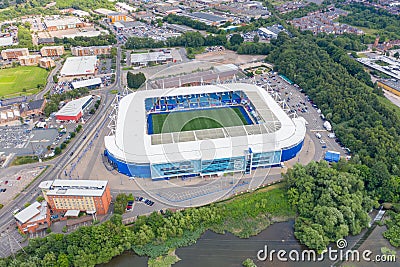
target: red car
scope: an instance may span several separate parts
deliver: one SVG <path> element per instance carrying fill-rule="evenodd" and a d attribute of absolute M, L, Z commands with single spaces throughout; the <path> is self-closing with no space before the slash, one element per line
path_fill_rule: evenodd
<path fill-rule="evenodd" d="M 20 176 L 16 179 L 19 180 L 21 179 L 21 176 Z"/>
<path fill-rule="evenodd" d="M 5 181 L 5 184 L 8 184 L 8 181 Z"/>

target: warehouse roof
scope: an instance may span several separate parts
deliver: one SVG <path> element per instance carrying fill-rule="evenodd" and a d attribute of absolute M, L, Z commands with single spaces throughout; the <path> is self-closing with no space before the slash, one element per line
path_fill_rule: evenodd
<path fill-rule="evenodd" d="M 97 60 L 97 56 L 83 56 L 81 57 L 71 57 L 67 58 L 60 72 L 61 76 L 77 76 L 81 75 L 94 74 L 96 68 Z"/>
<path fill-rule="evenodd" d="M 39 100 L 34 100 L 28 103 L 27 108 L 27 110 L 33 110 L 40 109 L 42 107 L 45 100 L 46 99 L 37 99 Z"/>
<path fill-rule="evenodd" d="M 100 85 L 102 83 L 101 78 L 94 78 L 92 79 L 91 79 L 79 81 L 72 82 L 72 85 L 74 89 L 82 88 L 83 87 L 87 87 L 95 85 Z"/>
<path fill-rule="evenodd" d="M 82 23 L 82 22 L 79 18 L 70 16 L 71 17 L 64 17 L 58 18 L 60 17 L 50 18 L 45 18 L 44 21 L 46 27 L 53 27 L 69 25 L 75 24 Z"/>
<path fill-rule="evenodd" d="M 194 12 L 190 14 L 190 15 L 197 18 L 206 20 L 214 22 L 219 22 L 227 20 L 226 18 L 211 14 L 207 13 L 198 12 Z"/>
<path fill-rule="evenodd" d="M 1 37 L 0 40 L 0 46 L 9 46 L 13 44 L 13 37 L 11 36 L 7 37 Z"/>
<path fill-rule="evenodd" d="M 158 52 L 150 52 L 148 53 L 141 53 L 131 54 L 131 63 L 135 63 L 150 62 L 163 60 L 172 59 L 172 55 L 170 53 Z"/>
<path fill-rule="evenodd" d="M 87 103 L 90 99 L 94 98 L 91 95 L 90 96 L 86 96 L 75 100 L 73 100 L 65 104 L 55 115 L 58 116 L 75 116 L 79 114 L 82 110 L 82 108 L 86 102 Z"/>

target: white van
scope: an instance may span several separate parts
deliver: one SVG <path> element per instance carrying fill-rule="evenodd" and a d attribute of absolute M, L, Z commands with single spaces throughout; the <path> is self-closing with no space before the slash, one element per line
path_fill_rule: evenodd
<path fill-rule="evenodd" d="M 320 138 L 322 137 L 320 133 L 316 133 L 315 135 L 318 139 L 322 139 Z"/>

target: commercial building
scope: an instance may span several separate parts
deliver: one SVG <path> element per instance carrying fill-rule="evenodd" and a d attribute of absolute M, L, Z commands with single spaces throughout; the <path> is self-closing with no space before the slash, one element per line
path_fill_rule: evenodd
<path fill-rule="evenodd" d="M 83 56 L 81 57 L 71 57 L 67 58 L 60 72 L 60 79 L 62 80 L 66 80 L 76 78 L 87 77 L 91 77 L 95 75 L 97 71 L 97 56 Z"/>
<path fill-rule="evenodd" d="M 48 69 L 52 67 L 55 67 L 55 63 L 54 60 L 48 57 L 44 58 L 41 58 L 39 61 L 39 65 L 40 67 Z"/>
<path fill-rule="evenodd" d="M 22 56 L 18 57 L 19 62 L 21 66 L 37 66 L 39 63 L 41 56 L 39 55 L 28 55 L 26 56 Z"/>
<path fill-rule="evenodd" d="M 392 79 L 380 79 L 382 80 L 378 80 L 377 83 L 378 87 L 379 87 L 396 95 L 400 96 L 400 80 Z"/>
<path fill-rule="evenodd" d="M 173 58 L 171 54 L 172 53 L 161 51 L 157 52 L 139 53 L 131 54 L 131 65 L 136 66 L 146 66 L 150 64 L 159 64 L 173 61 Z"/>
<path fill-rule="evenodd" d="M 113 12 L 108 14 L 107 13 L 107 17 L 111 23 L 114 23 L 120 21 L 126 21 L 127 16 L 125 16 L 127 15 L 119 12 Z"/>
<path fill-rule="evenodd" d="M 92 89 L 97 88 L 101 86 L 102 82 L 101 78 L 96 77 L 98 78 L 84 80 L 80 81 L 76 81 L 71 83 L 73 88 L 76 89 L 85 87 L 89 89 Z"/>
<path fill-rule="evenodd" d="M 43 98 L 43 99 L 34 100 L 22 105 L 21 112 L 22 110 L 21 114 L 23 117 L 33 115 L 39 115 L 43 113 L 44 108 L 46 104 L 46 99 Z"/>
<path fill-rule="evenodd" d="M 128 13 L 136 11 L 136 8 L 133 7 L 125 3 L 121 2 L 117 2 L 115 5 L 115 7 L 119 10 L 123 12 L 130 12 Z"/>
<path fill-rule="evenodd" d="M 60 56 L 64 54 L 64 46 L 45 46 L 40 49 L 40 52 L 43 57 L 51 57 Z"/>
<path fill-rule="evenodd" d="M 89 214 L 93 214 L 102 215 L 107 213 L 111 202 L 111 195 L 108 181 L 94 180 L 56 180 L 52 181 L 45 181 L 40 184 L 39 187 L 42 191 L 43 195 L 53 212 L 59 212 L 78 211 L 85 212 Z"/>
<path fill-rule="evenodd" d="M 31 205 L 19 212 L 13 215 L 15 219 L 18 229 L 23 233 L 34 233 L 41 230 L 44 230 L 51 226 L 50 211 L 45 200 L 41 203 L 35 201 Z"/>
<path fill-rule="evenodd" d="M 231 84 L 184 87 L 173 89 L 144 90 L 129 94 L 121 99 L 112 135 L 105 137 L 105 149 L 104 154 L 110 163 L 121 173 L 130 176 L 155 180 L 182 177 L 218 175 L 235 172 L 242 173 L 250 173 L 254 168 L 280 166 L 282 162 L 287 161 L 295 157 L 302 148 L 306 131 L 305 121 L 299 118 L 290 118 L 274 99 L 263 89 L 253 84 L 231 83 Z M 152 117 L 156 114 L 168 114 L 200 110 L 224 109 L 236 107 L 246 120 L 247 124 L 208 129 L 164 132 L 158 133 L 153 132 Z"/>
<path fill-rule="evenodd" d="M 6 49 L 1 51 L 1 55 L 4 60 L 17 59 L 21 56 L 28 56 L 29 54 L 29 52 L 27 48 L 16 48 L 14 49 Z"/>
<path fill-rule="evenodd" d="M 218 16 L 214 14 L 201 12 L 195 12 L 186 14 L 185 15 L 192 19 L 202 22 L 206 23 L 207 25 L 218 26 L 219 26 L 229 21 L 231 21 L 230 20 L 224 17 Z"/>
<path fill-rule="evenodd" d="M 92 46 L 90 47 L 73 47 L 71 48 L 71 52 L 73 56 L 89 56 L 93 55 L 110 54 L 112 46 Z"/>
<path fill-rule="evenodd" d="M 93 100 L 93 96 L 86 96 L 66 103 L 55 115 L 57 120 L 64 121 L 79 121 L 79 120 L 83 115 L 87 108 Z"/>
<path fill-rule="evenodd" d="M 79 18 L 70 16 L 72 17 L 48 17 L 44 19 L 44 23 L 48 31 L 53 31 L 71 29 L 84 27 L 84 22 L 82 22 Z"/>

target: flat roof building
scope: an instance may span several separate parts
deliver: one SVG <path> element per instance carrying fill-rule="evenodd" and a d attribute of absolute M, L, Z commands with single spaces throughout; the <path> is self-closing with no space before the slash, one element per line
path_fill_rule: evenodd
<path fill-rule="evenodd" d="M 107 13 L 107 18 L 109 19 L 111 23 L 114 23 L 120 21 L 126 21 L 126 16 L 127 18 L 126 14 L 125 14 L 118 12 L 113 12 L 108 14 Z"/>
<path fill-rule="evenodd" d="M 84 27 L 84 22 L 82 22 L 79 18 L 70 16 L 72 17 L 48 17 L 44 19 L 44 23 L 48 31 L 52 31 L 63 30 L 67 29 L 80 28 Z"/>
<path fill-rule="evenodd" d="M 19 62 L 21 66 L 37 66 L 41 57 L 40 55 L 28 55 L 26 56 L 22 56 L 18 57 Z"/>
<path fill-rule="evenodd" d="M 13 43 L 13 38 L 12 36 L 8 36 L 6 37 L 0 37 L 0 46 L 11 46 Z"/>
<path fill-rule="evenodd" d="M 77 56 L 88 56 L 92 55 L 109 54 L 111 53 L 111 50 L 112 46 L 91 46 L 89 47 L 72 47 L 71 50 L 72 55 Z"/>
<path fill-rule="evenodd" d="M 50 215 L 50 211 L 45 200 L 41 203 L 35 201 L 31 205 L 19 212 L 13 215 L 16 221 L 17 226 L 22 233 L 34 233 L 40 230 L 47 229 L 51 224 Z"/>
<path fill-rule="evenodd" d="M 82 117 L 86 107 L 92 102 L 93 98 L 91 95 L 90 96 L 86 96 L 66 103 L 55 115 L 57 120 L 64 121 L 75 121 L 77 122 Z"/>
<path fill-rule="evenodd" d="M 383 89 L 392 93 L 398 96 L 400 96 L 400 80 L 392 79 L 382 79 L 377 81 L 377 85 Z"/>
<path fill-rule="evenodd" d="M 77 210 L 91 214 L 97 213 L 98 215 L 107 214 L 111 199 L 110 189 L 107 181 L 95 180 L 55 180 L 53 181 L 45 181 L 40 184 L 39 187 L 42 191 L 44 197 L 48 202 L 50 207 L 53 212 L 67 212 L 70 210 Z"/>
<path fill-rule="evenodd" d="M 48 69 L 52 67 L 55 67 L 55 63 L 54 60 L 48 57 L 44 58 L 41 58 L 39 61 L 39 65 L 40 67 Z"/>
<path fill-rule="evenodd" d="M 193 12 L 186 15 L 191 18 L 205 23 L 209 25 L 217 26 L 225 23 L 230 20 L 227 19 L 227 18 L 215 15 L 210 13 L 198 12 Z"/>
<path fill-rule="evenodd" d="M 171 53 L 166 53 L 162 51 L 158 52 L 140 53 L 131 54 L 131 65 L 138 66 L 146 66 L 153 63 L 156 64 L 168 62 L 173 60 Z"/>
<path fill-rule="evenodd" d="M 3 50 L 1 51 L 1 55 L 4 60 L 14 59 L 18 59 L 18 57 L 23 56 L 27 56 L 29 55 L 29 51 L 28 48 L 17 48 L 13 49 L 9 49 Z"/>
<path fill-rule="evenodd" d="M 64 46 L 45 46 L 40 49 L 41 56 L 42 55 L 44 57 L 49 57 L 60 56 L 64 54 Z"/>
<path fill-rule="evenodd" d="M 60 72 L 60 76 L 65 78 L 64 79 L 64 80 L 69 78 L 88 77 L 93 76 L 96 74 L 97 70 L 97 56 L 83 56 L 81 57 L 71 57 L 67 58 Z"/>
<path fill-rule="evenodd" d="M 72 87 L 75 89 L 86 87 L 89 89 L 93 89 L 101 86 L 102 82 L 101 78 L 98 78 L 97 76 L 97 78 L 85 80 L 72 82 Z"/>

